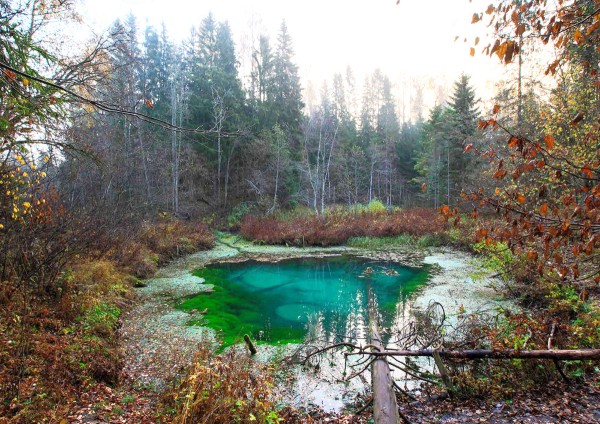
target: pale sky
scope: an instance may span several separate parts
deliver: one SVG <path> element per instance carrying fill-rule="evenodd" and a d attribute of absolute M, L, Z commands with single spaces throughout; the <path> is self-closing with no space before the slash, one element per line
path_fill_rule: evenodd
<path fill-rule="evenodd" d="M 334 72 L 344 72 L 348 64 L 354 69 L 357 82 L 361 82 L 365 75 L 379 67 L 398 87 L 417 78 L 426 86 L 440 85 L 449 87 L 463 71 L 470 75 L 480 97 L 486 98 L 492 95 L 494 81 L 502 75 L 502 67 L 496 58 L 483 57 L 478 51 L 487 44 L 484 25 L 470 25 L 472 14 L 486 9 L 488 0 L 401 0 L 398 6 L 394 0 L 169 0 L 81 0 L 79 11 L 87 24 L 97 32 L 105 31 L 115 19 L 125 17 L 132 11 L 142 28 L 148 22 L 159 29 L 164 21 L 171 38 L 177 42 L 188 37 L 192 26 L 198 26 L 211 10 L 217 21 L 229 21 L 239 54 L 249 51 L 250 41 L 261 32 L 269 34 L 274 46 L 280 22 L 285 19 L 294 44 L 295 58 L 305 87 L 310 83 L 319 88 L 324 80 L 330 80 Z M 468 55 L 476 34 L 482 39 L 475 57 Z M 467 43 L 462 42 L 465 36 L 471 40 Z"/>

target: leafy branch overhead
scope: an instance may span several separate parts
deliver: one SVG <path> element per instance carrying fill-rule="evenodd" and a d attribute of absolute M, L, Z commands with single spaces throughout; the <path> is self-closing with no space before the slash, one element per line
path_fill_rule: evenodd
<path fill-rule="evenodd" d="M 552 45 L 559 51 L 565 53 L 567 48 L 572 45 L 582 48 L 589 46 L 595 48 L 600 38 L 600 8 L 596 1 L 559 1 L 554 9 L 546 0 L 535 0 L 527 2 L 509 1 L 504 0 L 489 5 L 485 11 L 473 14 L 472 23 L 485 23 L 494 30 L 496 37 L 494 41 L 483 48 L 482 53 L 491 56 L 495 55 L 505 63 L 511 63 L 522 47 L 524 40 L 533 39 L 544 45 Z M 557 58 L 548 65 L 545 73 L 554 75 L 561 61 L 568 59 L 568 53 Z"/>
<path fill-rule="evenodd" d="M 491 5 L 484 12 L 472 15 L 472 23 L 487 22 L 496 35 L 496 41 L 482 49 L 485 54 L 498 56 L 504 63 L 510 63 L 520 54 L 525 40 L 532 45 L 530 49 L 551 44 L 555 51 L 555 59 L 546 67 L 545 74 L 555 78 L 558 86 L 551 91 L 547 103 L 540 103 L 531 115 L 522 118 L 523 96 L 520 90 L 515 100 L 519 108 L 519 119 L 512 124 L 500 104 L 494 106 L 490 118 L 479 120 L 478 126 L 485 141 L 467 146 L 465 152 L 473 152 L 489 164 L 489 174 L 493 185 L 463 194 L 463 199 L 474 206 L 473 217 L 477 217 L 479 208 L 489 207 L 503 218 L 503 223 L 498 222 L 491 226 L 481 226 L 476 236 L 487 243 L 505 242 L 512 251 L 527 258 L 530 268 L 545 279 L 583 284 L 600 283 L 600 273 L 597 266 L 600 234 L 600 110 L 594 99 L 599 96 L 600 8 L 597 2 L 584 0 L 560 1 L 554 9 L 543 0 L 524 3 L 504 0 Z M 441 210 L 449 218 L 453 212 Z M 519 74 L 523 60 L 519 55 Z"/>

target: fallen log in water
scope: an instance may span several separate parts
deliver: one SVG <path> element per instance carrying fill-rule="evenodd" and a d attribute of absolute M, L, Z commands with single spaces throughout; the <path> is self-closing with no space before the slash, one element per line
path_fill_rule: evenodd
<path fill-rule="evenodd" d="M 501 350 L 487 350 L 483 349 L 467 350 L 421 349 L 423 350 L 385 350 L 368 352 L 362 351 L 347 354 L 369 355 L 382 357 L 389 356 L 433 357 L 435 351 L 443 358 L 458 359 L 538 359 L 567 360 L 600 360 L 600 349 L 587 349 L 565 350 L 551 349 L 553 350 L 515 350 L 511 349 Z"/>
<path fill-rule="evenodd" d="M 374 360 L 371 365 L 372 369 L 371 373 L 372 377 L 373 401 L 373 417 L 376 424 L 399 424 L 399 413 L 391 375 L 389 365 L 385 357 L 379 357 Z M 384 349 L 377 327 L 376 320 L 372 318 L 371 325 L 371 342 L 374 347 L 380 351 Z"/>

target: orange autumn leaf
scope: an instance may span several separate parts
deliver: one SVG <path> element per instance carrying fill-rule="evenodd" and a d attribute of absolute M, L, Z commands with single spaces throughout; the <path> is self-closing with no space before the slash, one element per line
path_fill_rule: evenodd
<path fill-rule="evenodd" d="M 588 177 L 591 178 L 595 177 L 594 176 L 593 172 L 589 164 L 585 164 L 583 168 L 582 169 L 582 173 Z"/>
<path fill-rule="evenodd" d="M 497 114 L 500 110 L 501 109 L 499 105 L 495 104 L 493 108 L 492 114 Z"/>
<path fill-rule="evenodd" d="M 538 259 L 538 255 L 537 251 L 528 251 L 526 255 L 527 259 L 530 260 L 536 261 Z"/>
<path fill-rule="evenodd" d="M 526 202 L 526 197 L 522 194 L 518 193 L 516 198 L 517 202 L 522 203 L 520 204 L 525 204 Z"/>
<path fill-rule="evenodd" d="M 494 173 L 493 178 L 499 179 L 503 179 L 507 174 L 507 171 L 502 169 L 499 170 L 495 172 L 497 173 Z"/>
<path fill-rule="evenodd" d="M 551 135 L 548 135 L 544 136 L 544 142 L 546 146 L 547 150 L 549 150 L 553 149 L 555 141 L 553 136 Z"/>
<path fill-rule="evenodd" d="M 547 204 L 544 203 L 540 208 L 539 212 L 541 213 L 539 214 L 546 216 L 548 212 L 548 208 Z"/>

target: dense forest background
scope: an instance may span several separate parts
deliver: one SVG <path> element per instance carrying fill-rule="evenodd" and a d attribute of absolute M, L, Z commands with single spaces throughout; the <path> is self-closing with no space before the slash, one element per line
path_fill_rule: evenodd
<path fill-rule="evenodd" d="M 138 39 L 139 28 L 133 16 L 113 24 L 108 37 L 101 77 L 93 86 L 94 97 L 121 110 L 138 111 L 170 124 L 158 126 L 124 115 L 73 111 L 66 141 L 74 146 L 85 144 L 102 165 L 69 157 L 56 160 L 54 171 L 71 209 L 94 208 L 139 214 L 167 211 L 184 215 L 230 211 L 274 212 L 278 208 L 303 205 L 322 215 L 329 204 L 352 205 L 378 199 L 388 207 L 401 206 L 454 204 L 463 186 L 475 172 L 468 157 L 462 154 L 468 139 L 476 133 L 479 102 L 465 74 L 455 83 L 450 101 L 437 105 L 428 118 L 421 117 L 415 122 L 400 122 L 390 79 L 377 70 L 358 85 L 350 68 L 322 86 L 317 104 L 310 108 L 304 107 L 298 68 L 294 62 L 293 41 L 283 21 L 276 37 L 261 34 L 253 52 L 251 75 L 240 75 L 230 27 L 210 14 L 193 30 L 189 39 L 178 46 L 170 41 L 165 29 L 145 28 L 142 39 Z M 417 100 L 418 116 L 422 114 L 423 104 Z"/>

